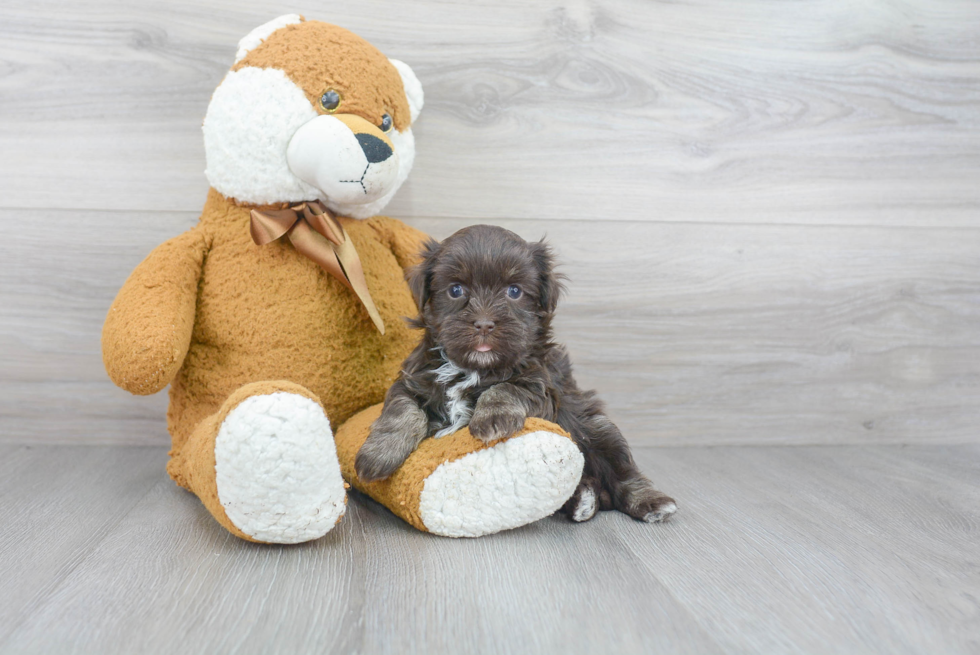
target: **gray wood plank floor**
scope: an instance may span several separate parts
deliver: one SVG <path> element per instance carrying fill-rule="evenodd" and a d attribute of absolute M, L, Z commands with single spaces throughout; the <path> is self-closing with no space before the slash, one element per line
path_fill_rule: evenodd
<path fill-rule="evenodd" d="M 353 496 L 345 521 L 320 541 L 293 547 L 259 546 L 234 539 L 212 521 L 194 497 L 176 488 L 164 475 L 165 449 L 152 447 L 0 447 L 0 562 L 4 590 L 0 597 L 0 653 L 648 653 L 980 653 L 980 445 L 924 446 L 641 448 L 635 453 L 643 469 L 679 500 L 680 512 L 669 524 L 651 527 L 610 512 L 576 526 L 554 517 L 520 529 L 476 540 L 449 540 L 418 533 L 363 496 Z"/>

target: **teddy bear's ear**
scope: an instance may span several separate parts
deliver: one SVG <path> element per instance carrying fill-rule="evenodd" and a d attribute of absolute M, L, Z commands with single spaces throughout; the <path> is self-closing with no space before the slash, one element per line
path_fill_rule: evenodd
<path fill-rule="evenodd" d="M 253 30 L 239 41 L 239 46 L 236 54 L 235 63 L 237 63 L 245 57 L 248 53 L 259 45 L 274 32 L 283 27 L 305 21 L 303 16 L 296 14 L 287 14 L 274 19 L 258 27 Z"/>
<path fill-rule="evenodd" d="M 411 121 L 414 123 L 420 113 L 424 103 L 424 93 L 420 82 L 410 67 L 402 61 L 394 59 L 388 59 L 398 71 L 402 80 L 405 93 L 407 97 L 410 109 Z"/>

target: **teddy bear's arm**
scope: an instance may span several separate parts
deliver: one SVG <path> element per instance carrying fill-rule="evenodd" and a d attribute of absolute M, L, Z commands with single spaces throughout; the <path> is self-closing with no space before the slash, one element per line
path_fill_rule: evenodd
<path fill-rule="evenodd" d="M 188 350 L 194 324 L 198 289 L 204 258 L 208 247 L 206 238 L 201 228 L 195 228 L 158 246 L 135 269 L 121 288 L 109 310 L 102 332 L 102 348 L 104 364 L 110 377 L 116 385 L 134 394 L 149 395 L 163 389 L 176 375 Z"/>
<path fill-rule="evenodd" d="M 405 270 L 419 263 L 423 243 L 431 239 L 428 235 L 397 220 L 383 216 L 375 216 L 368 220 L 371 227 L 375 229 L 395 256 L 400 267 Z"/>

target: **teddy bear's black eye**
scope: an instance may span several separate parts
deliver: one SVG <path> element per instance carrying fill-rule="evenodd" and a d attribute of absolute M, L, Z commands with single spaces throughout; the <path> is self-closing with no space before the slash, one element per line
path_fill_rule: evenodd
<path fill-rule="evenodd" d="M 460 298 L 463 294 L 464 289 L 462 285 L 457 283 L 450 286 L 448 290 L 449 296 L 453 298 Z"/>
<path fill-rule="evenodd" d="M 393 123 L 391 116 L 386 112 L 382 117 L 380 128 L 383 132 L 387 133 L 391 130 Z"/>
<path fill-rule="evenodd" d="M 507 292 L 508 297 L 515 300 L 520 298 L 523 292 L 519 286 L 515 285 L 509 285 Z"/>
<path fill-rule="evenodd" d="M 324 111 L 333 112 L 338 108 L 341 101 L 341 96 L 336 90 L 331 89 L 324 92 L 319 99 L 319 104 Z"/>

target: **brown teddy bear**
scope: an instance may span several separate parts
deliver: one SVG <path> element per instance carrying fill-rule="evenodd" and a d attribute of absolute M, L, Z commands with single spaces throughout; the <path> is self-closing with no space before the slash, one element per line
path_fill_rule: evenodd
<path fill-rule="evenodd" d="M 195 493 L 218 521 L 237 536 L 257 542 L 294 543 L 319 538 L 340 521 L 346 506 L 345 478 L 419 529 L 450 536 L 476 536 L 529 523 L 555 511 L 572 495 L 582 473 L 582 454 L 559 426 L 532 418 L 518 435 L 486 445 L 463 430 L 441 438 L 426 439 L 400 470 L 383 482 L 361 483 L 354 472 L 353 461 L 401 364 L 419 339 L 401 318 L 418 312 L 403 272 L 414 263 L 425 235 L 395 220 L 377 215 L 405 180 L 415 158 L 411 126 L 423 105 L 422 87 L 408 65 L 385 57 L 366 41 L 339 27 L 289 14 L 257 28 L 240 42 L 237 60 L 212 97 L 203 126 L 210 190 L 198 226 L 156 248 L 128 278 L 108 312 L 102 339 L 105 367 L 115 384 L 135 394 L 152 394 L 171 384 L 168 427 L 173 439 L 168 472 L 179 485 Z"/>

